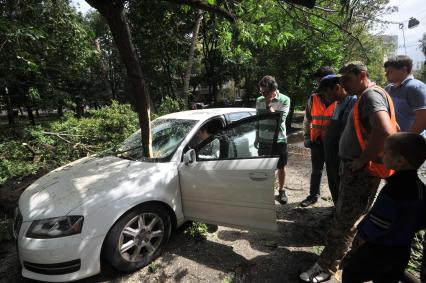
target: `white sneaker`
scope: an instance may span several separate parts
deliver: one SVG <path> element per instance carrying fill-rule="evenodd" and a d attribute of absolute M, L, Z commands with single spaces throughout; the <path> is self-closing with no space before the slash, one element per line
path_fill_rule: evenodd
<path fill-rule="evenodd" d="M 325 272 L 318 263 L 315 263 L 310 269 L 305 272 L 301 273 L 299 277 L 302 281 L 307 282 L 311 282 L 315 283 L 328 281 L 330 279 L 331 275 Z"/>

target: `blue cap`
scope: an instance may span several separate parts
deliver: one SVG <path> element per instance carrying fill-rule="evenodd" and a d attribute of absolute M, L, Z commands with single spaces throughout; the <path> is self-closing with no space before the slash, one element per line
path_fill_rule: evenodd
<path fill-rule="evenodd" d="M 341 77 L 341 75 L 337 74 L 329 74 L 331 75 L 324 76 L 320 81 L 317 91 L 320 91 L 326 89 L 326 88 L 331 86 L 336 83 L 334 81 L 334 80 Z"/>

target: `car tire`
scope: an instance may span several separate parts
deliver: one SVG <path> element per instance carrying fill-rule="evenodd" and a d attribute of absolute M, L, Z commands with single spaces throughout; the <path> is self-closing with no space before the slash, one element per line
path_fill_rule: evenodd
<path fill-rule="evenodd" d="M 113 226 L 108 233 L 105 241 L 104 250 L 104 254 L 106 259 L 113 267 L 119 271 L 129 273 L 137 270 L 147 265 L 161 254 L 171 234 L 171 220 L 168 211 L 162 207 L 157 205 L 148 204 L 132 210 L 123 215 Z"/>

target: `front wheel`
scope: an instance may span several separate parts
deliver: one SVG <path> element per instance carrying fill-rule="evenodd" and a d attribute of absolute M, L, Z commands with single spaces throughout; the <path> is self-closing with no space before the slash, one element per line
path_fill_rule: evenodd
<path fill-rule="evenodd" d="M 131 210 L 122 216 L 114 225 L 108 233 L 105 243 L 105 252 L 106 258 L 113 267 L 122 272 L 132 272 L 145 266 L 160 255 L 170 236 L 171 228 L 170 216 L 166 209 L 155 205 L 147 205 L 137 209 Z"/>

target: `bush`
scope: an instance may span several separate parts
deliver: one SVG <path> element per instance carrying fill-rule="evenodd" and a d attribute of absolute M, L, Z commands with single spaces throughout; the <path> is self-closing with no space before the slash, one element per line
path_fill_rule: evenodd
<path fill-rule="evenodd" d="M 196 241 L 202 241 L 206 239 L 208 231 L 208 228 L 206 224 L 194 221 L 191 224 L 189 227 L 185 229 L 184 233 L 191 238 Z"/>
<path fill-rule="evenodd" d="M 111 106 L 102 108 L 98 110 L 89 110 L 86 118 L 76 119 L 71 113 L 67 113 L 62 119 L 42 125 L 35 126 L 33 127 L 29 126 L 20 131 L 9 129 L 9 135 L 4 138 L 0 145 L 0 185 L 10 178 L 22 179 L 24 177 L 33 174 L 43 168 L 52 169 L 92 153 L 115 147 L 131 134 L 138 129 L 138 119 L 136 113 L 132 111 L 130 105 L 121 105 L 115 102 Z M 32 153 L 22 145 L 23 142 L 27 143 L 40 157 L 35 159 Z"/>
<path fill-rule="evenodd" d="M 186 103 L 184 99 L 180 98 L 172 99 L 174 98 L 166 97 L 158 108 L 156 113 L 160 116 L 175 112 L 183 111 L 186 107 Z"/>

